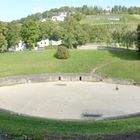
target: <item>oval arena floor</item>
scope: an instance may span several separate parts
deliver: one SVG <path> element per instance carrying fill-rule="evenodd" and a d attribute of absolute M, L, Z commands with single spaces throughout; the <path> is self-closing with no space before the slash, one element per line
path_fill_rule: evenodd
<path fill-rule="evenodd" d="M 129 85 L 119 85 L 100 82 L 50 82 L 46 83 L 35 83 L 25 84 L 10 86 L 0 87 L 0 108 L 14 112 L 20 114 L 55 119 L 73 119 L 77 120 L 82 119 L 80 120 L 89 119 L 102 119 L 106 118 L 122 116 L 127 115 L 138 113 L 140 112 L 140 87 Z"/>

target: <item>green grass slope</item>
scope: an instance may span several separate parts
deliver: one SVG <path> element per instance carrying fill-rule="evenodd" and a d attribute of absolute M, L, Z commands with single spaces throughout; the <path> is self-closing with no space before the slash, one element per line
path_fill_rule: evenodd
<path fill-rule="evenodd" d="M 22 52 L 8 53 L 4 53 L 0 55 L 0 77 L 10 76 L 17 75 L 39 74 L 42 73 L 92 73 L 96 68 L 95 72 L 103 76 L 116 78 L 133 80 L 140 81 L 140 73 L 139 75 L 140 67 L 140 59 L 137 53 L 121 52 L 102 51 L 88 50 L 70 50 L 70 54 L 71 56 L 69 59 L 65 60 L 59 60 L 54 57 L 56 50 L 46 50 L 48 51 L 35 52 L 29 51 L 31 52 Z"/>
<path fill-rule="evenodd" d="M 95 137 L 95 136 L 99 135 L 110 134 L 115 134 L 120 133 L 131 132 L 140 131 L 140 118 L 138 117 L 131 119 L 126 119 L 110 121 L 109 120 L 107 121 L 61 121 L 37 118 L 20 116 L 15 115 L 11 115 L 7 113 L 1 112 L 0 113 L 0 132 L 3 132 L 17 136 L 25 135 L 32 136 L 36 139 L 38 140 L 43 138 L 46 134 L 53 135 L 68 136 L 72 136 L 77 135 L 86 136 L 90 135 Z"/>

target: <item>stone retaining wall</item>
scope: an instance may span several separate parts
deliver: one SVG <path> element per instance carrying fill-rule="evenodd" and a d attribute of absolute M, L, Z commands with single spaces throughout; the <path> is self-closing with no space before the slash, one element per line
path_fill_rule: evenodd
<path fill-rule="evenodd" d="M 124 80 L 120 79 L 122 80 L 118 79 L 106 78 L 102 80 L 105 81 L 103 82 L 115 84 L 128 85 L 138 85 L 138 83 L 137 83 L 133 80 Z"/>
<path fill-rule="evenodd" d="M 0 86 L 12 85 L 17 84 L 31 83 L 46 82 L 63 81 L 83 81 L 94 82 L 98 82 L 102 80 L 103 79 L 99 76 L 94 74 L 83 74 L 85 73 L 78 74 L 74 74 L 70 73 L 68 74 L 41 74 L 21 76 L 12 76 L 8 77 L 0 78 Z"/>
<path fill-rule="evenodd" d="M 130 85 L 135 85 L 137 84 L 133 81 L 125 80 L 111 79 L 107 79 L 102 77 L 95 74 L 87 73 L 62 73 L 64 74 L 60 73 L 61 74 L 57 73 L 55 74 L 37 74 L 33 75 L 17 76 L 12 76 L 8 77 L 0 78 L 0 86 L 14 85 L 17 84 L 33 83 L 46 82 L 63 81 L 79 81 L 94 82 L 98 82 L 102 81 L 104 82 L 117 84 Z"/>

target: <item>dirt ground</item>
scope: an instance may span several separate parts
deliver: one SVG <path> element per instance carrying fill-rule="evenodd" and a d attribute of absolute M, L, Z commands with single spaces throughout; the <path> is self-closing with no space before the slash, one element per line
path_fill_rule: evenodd
<path fill-rule="evenodd" d="M 34 83 L 17 85 L 4 87 L 0 87 L 0 108 L 12 111 L 21 114 L 56 119 L 73 119 L 77 120 L 82 119 L 102 119 L 110 117 L 114 117 L 136 113 L 140 113 L 140 87 L 129 85 L 119 85 L 100 82 L 49 82 L 47 83 Z"/>

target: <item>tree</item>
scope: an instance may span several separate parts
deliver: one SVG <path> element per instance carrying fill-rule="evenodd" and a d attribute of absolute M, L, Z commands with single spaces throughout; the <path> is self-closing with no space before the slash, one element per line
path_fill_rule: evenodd
<path fill-rule="evenodd" d="M 140 54 L 140 23 L 137 28 L 137 35 L 136 42 L 139 54 Z"/>
<path fill-rule="evenodd" d="M 77 45 L 81 45 L 86 44 L 89 40 L 89 36 L 86 32 L 86 30 L 85 32 L 80 24 L 79 26 L 77 26 L 75 34 L 75 37 L 77 41 L 77 44 L 75 44 L 76 46 L 74 47 L 77 47 Z"/>
<path fill-rule="evenodd" d="M 82 45 L 86 43 L 87 41 L 88 43 L 88 38 L 89 38 L 87 33 L 86 32 L 85 30 L 84 32 L 82 25 L 73 17 L 69 17 L 65 20 L 64 25 L 65 33 L 63 38 L 63 42 L 66 47 L 71 48 L 77 48 L 78 45 Z"/>
<path fill-rule="evenodd" d="M 0 33 L 1 33 L 5 36 L 6 36 L 8 29 L 8 23 L 4 22 L 0 22 Z"/>
<path fill-rule="evenodd" d="M 7 25 L 8 24 L 4 22 L 0 22 L 0 52 L 6 51 L 7 49 L 7 41 L 5 36 L 6 36 L 8 30 Z"/>
<path fill-rule="evenodd" d="M 116 30 L 114 31 L 113 31 L 112 35 L 113 43 L 117 44 L 115 43 L 121 43 L 121 35 L 120 31 Z"/>
<path fill-rule="evenodd" d="M 39 27 L 38 23 L 30 19 L 29 20 L 25 20 L 25 21 L 22 26 L 21 31 L 21 35 L 23 40 L 26 44 L 28 48 L 34 48 L 36 44 L 37 40 L 38 42 L 39 36 Z"/>
<path fill-rule="evenodd" d="M 6 51 L 7 49 L 7 42 L 5 37 L 1 32 L 0 35 L 0 52 Z"/>
<path fill-rule="evenodd" d="M 82 20 L 82 19 L 84 16 L 80 13 L 76 13 L 72 16 L 78 21 Z"/>
<path fill-rule="evenodd" d="M 123 46 L 127 47 L 128 50 L 129 48 L 134 46 L 133 45 L 135 42 L 135 32 L 129 31 L 127 31 L 123 33 L 122 36 L 122 42 Z"/>
<path fill-rule="evenodd" d="M 52 28 L 51 32 L 50 39 L 58 41 L 56 40 L 58 40 L 62 39 L 64 35 L 64 28 L 58 25 L 57 25 L 53 28 Z"/>
<path fill-rule="evenodd" d="M 6 38 L 8 42 L 8 48 L 13 47 L 17 46 L 16 45 L 21 39 L 20 33 L 21 29 L 21 24 L 20 24 L 13 22 L 11 23 L 9 23 L 8 30 L 6 37 Z"/>
<path fill-rule="evenodd" d="M 65 35 L 64 33 L 63 41 L 63 45 L 67 47 L 68 48 L 73 48 L 74 46 L 75 43 L 76 45 L 76 40 L 73 33 L 66 31 Z"/>
<path fill-rule="evenodd" d="M 54 24 L 50 21 L 46 21 L 48 22 L 40 22 L 39 27 L 39 31 L 40 29 L 39 34 L 39 38 L 40 40 L 50 38 L 51 30 L 51 29 L 53 25 Z"/>
<path fill-rule="evenodd" d="M 59 46 L 55 55 L 56 58 L 61 59 L 68 59 L 70 57 L 69 52 L 67 48 L 63 46 Z"/>
<path fill-rule="evenodd" d="M 123 27 L 118 29 L 114 31 L 113 30 L 112 37 L 113 41 L 115 44 L 118 43 L 123 46 L 127 48 L 127 49 L 131 47 L 133 47 L 134 43 L 135 45 L 136 33 L 133 31 L 129 30 L 127 26 L 123 26 Z"/>
<path fill-rule="evenodd" d="M 111 38 L 111 32 L 108 27 L 104 26 L 105 25 L 99 26 L 101 25 L 97 26 L 99 25 L 92 25 L 94 26 L 90 26 L 90 29 L 88 26 L 87 31 L 89 32 L 89 36 L 90 42 L 94 42 L 99 43 L 99 42 L 104 43 L 109 43 Z"/>

